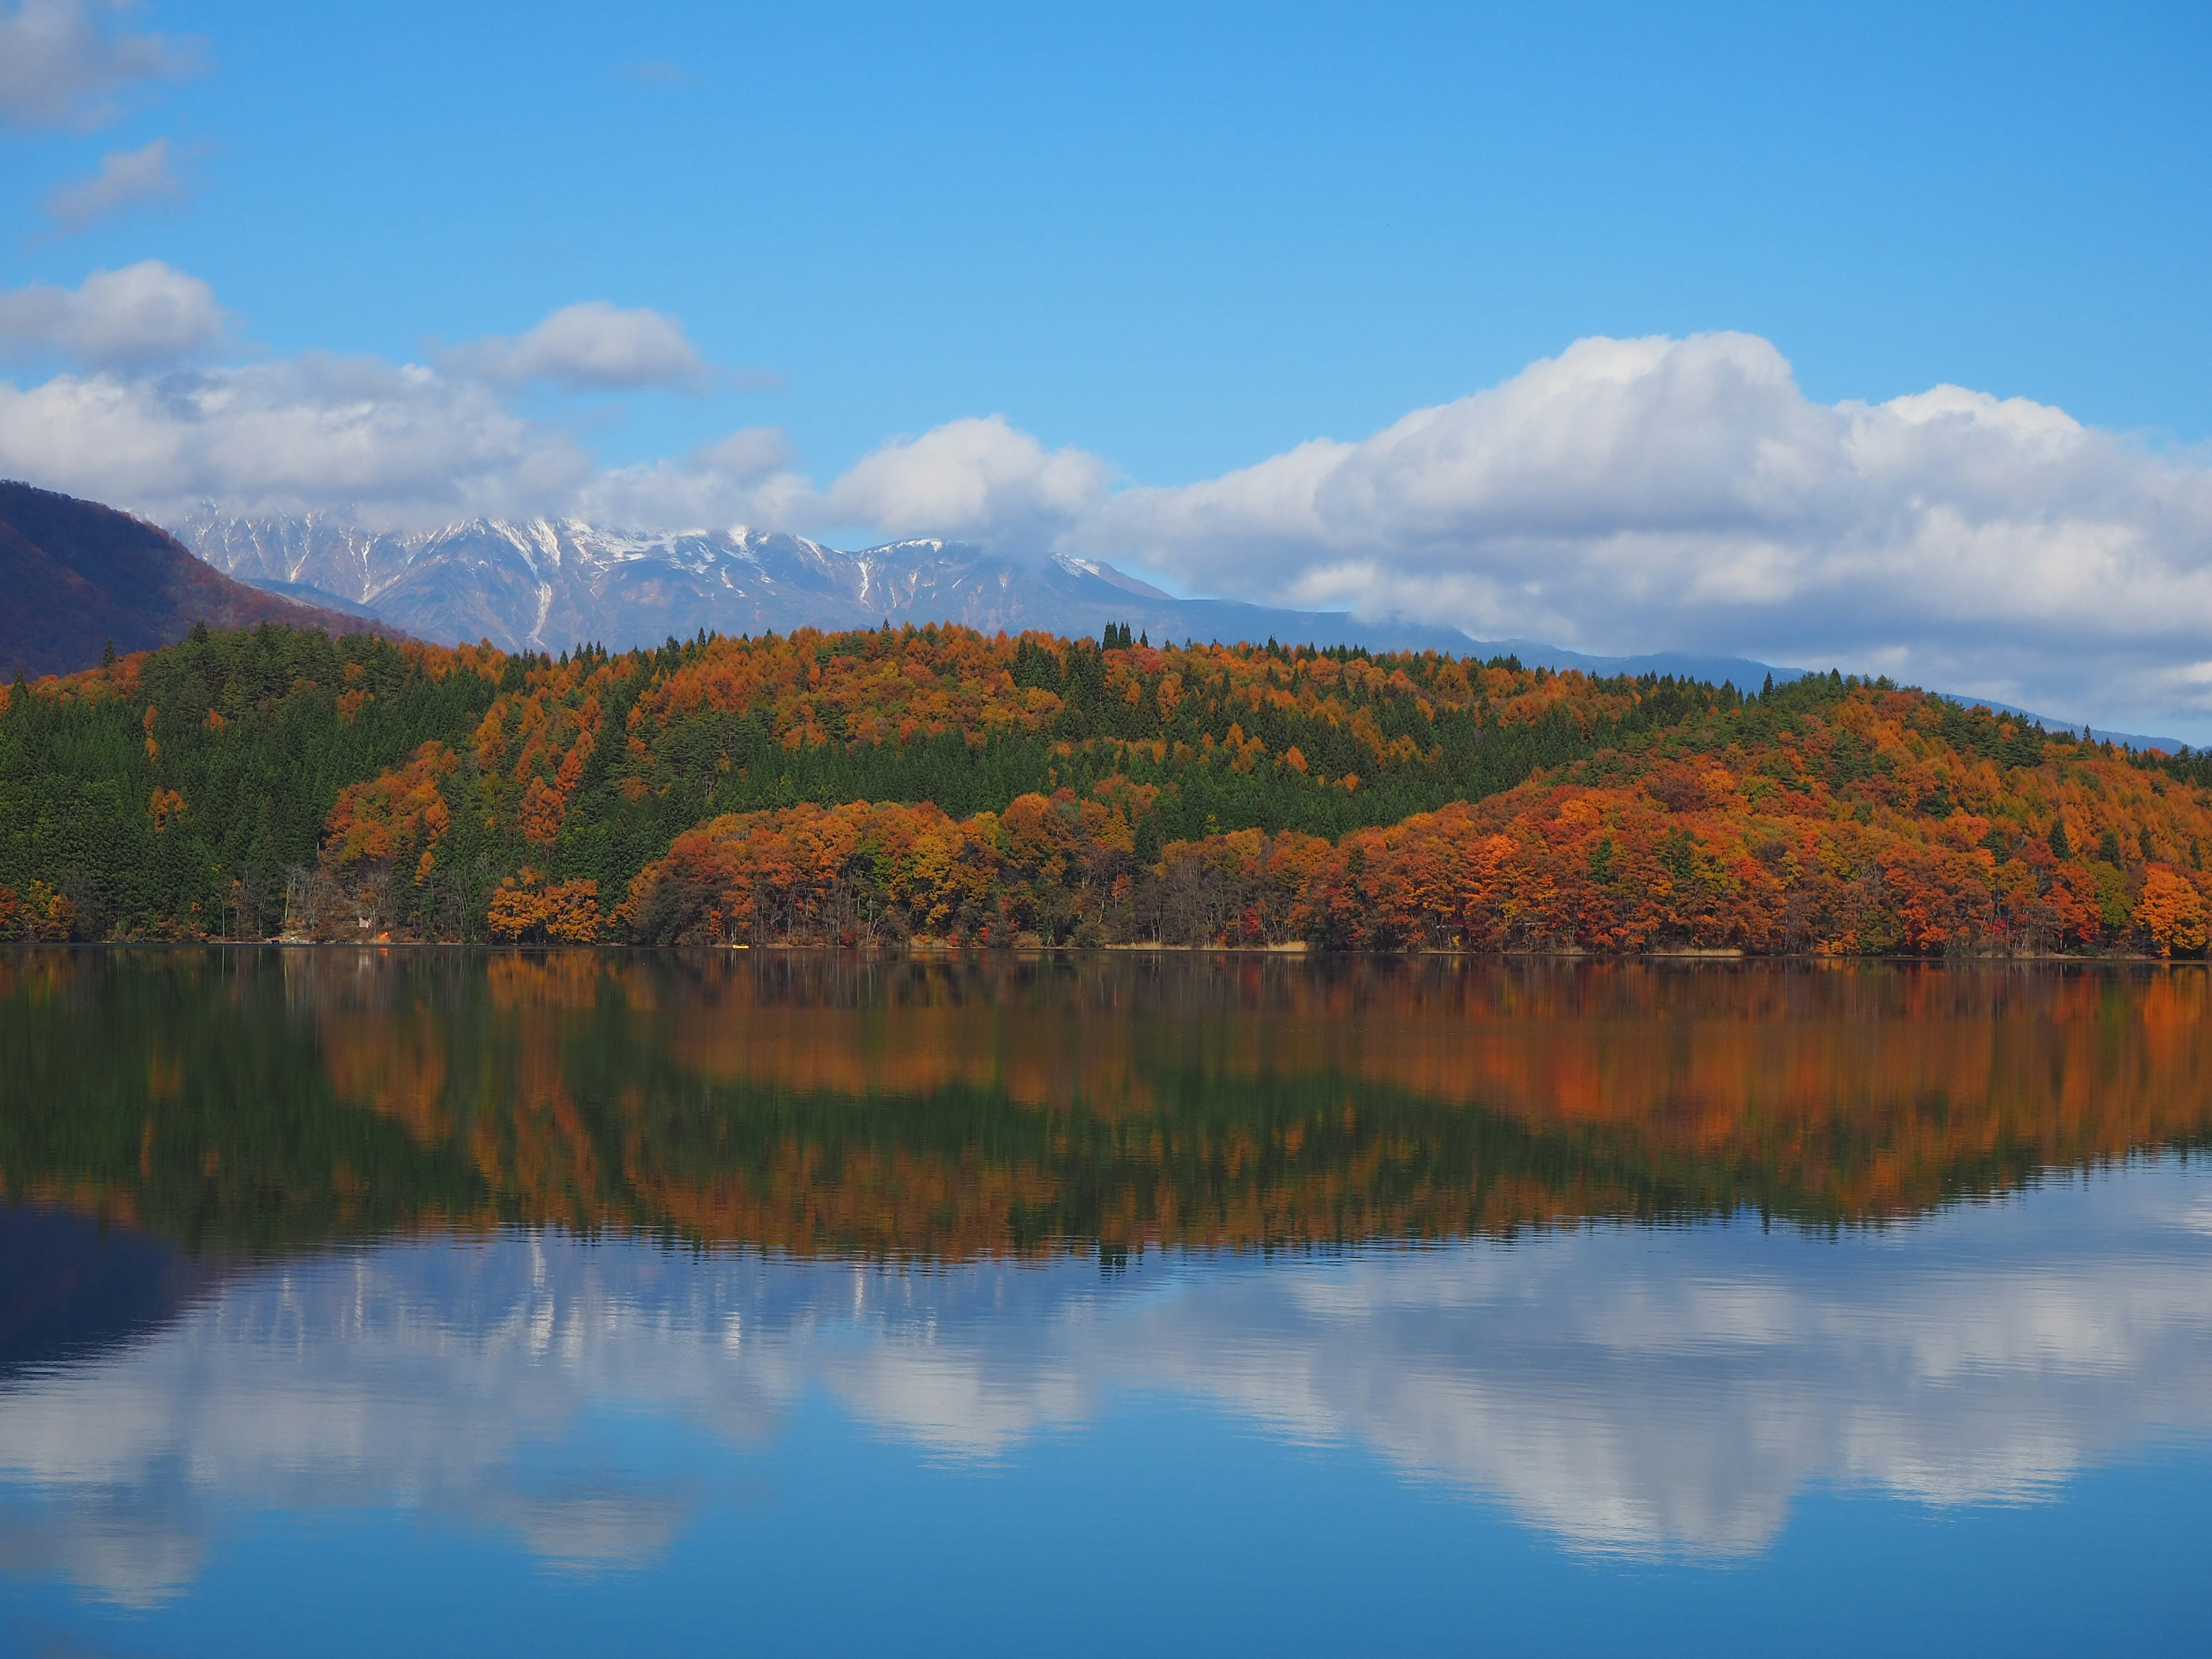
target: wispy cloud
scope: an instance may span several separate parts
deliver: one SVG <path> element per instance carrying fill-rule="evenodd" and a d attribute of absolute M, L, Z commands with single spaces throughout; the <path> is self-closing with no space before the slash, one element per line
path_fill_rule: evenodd
<path fill-rule="evenodd" d="M 69 126 L 88 128 L 104 125 L 118 112 L 117 94 L 135 82 L 180 77 L 197 70 L 203 56 L 198 41 L 117 27 L 118 15 L 129 9 L 128 0 L 24 0 L 0 17 L 0 122 L 24 127 Z"/>
<path fill-rule="evenodd" d="M 169 139 L 162 137 L 137 149 L 109 153 L 92 176 L 57 188 L 46 198 L 45 209 L 64 233 L 74 234 L 109 216 L 132 207 L 181 201 L 189 191 L 174 168 Z"/>
<path fill-rule="evenodd" d="M 698 77 L 690 70 L 680 64 L 670 62 L 647 60 L 620 66 L 614 72 L 618 78 L 647 87 L 671 88 L 696 84 Z"/>

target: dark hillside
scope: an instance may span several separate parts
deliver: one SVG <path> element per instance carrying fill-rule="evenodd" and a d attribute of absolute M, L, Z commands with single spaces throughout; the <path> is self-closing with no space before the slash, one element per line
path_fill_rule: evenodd
<path fill-rule="evenodd" d="M 248 627 L 263 622 L 343 633 L 370 630 L 400 638 L 396 629 L 254 589 L 210 568 L 161 530 L 114 509 L 15 482 L 0 482 L 0 679 L 70 672 L 96 665 L 109 642 L 121 653 L 158 648 L 182 639 L 198 621 L 216 628 Z"/>

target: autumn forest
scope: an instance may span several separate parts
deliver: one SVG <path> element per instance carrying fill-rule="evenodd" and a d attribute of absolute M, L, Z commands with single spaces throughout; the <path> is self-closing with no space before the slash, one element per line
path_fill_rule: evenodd
<path fill-rule="evenodd" d="M 220 632 L 0 691 L 0 939 L 294 939 L 846 946 L 1203 945 L 1335 950 L 1904 955 L 2204 952 L 2212 774 L 2203 757 L 2128 752 L 1887 684 L 1826 675 L 1756 689 L 1531 670 L 1516 662 L 1267 645 L 1153 645 L 1115 628 L 1100 641 L 932 628 L 674 641 L 650 652 L 514 655 L 267 626 Z"/>

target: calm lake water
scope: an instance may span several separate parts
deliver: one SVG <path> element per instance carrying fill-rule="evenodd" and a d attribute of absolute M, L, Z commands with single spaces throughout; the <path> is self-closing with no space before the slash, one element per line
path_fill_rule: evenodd
<path fill-rule="evenodd" d="M 821 956 L 0 951 L 0 1651 L 40 1655 L 792 1653 L 2200 1653 L 2212 1650 L 2212 989 L 2201 969 L 1293 961 L 1252 957 L 867 961 Z"/>

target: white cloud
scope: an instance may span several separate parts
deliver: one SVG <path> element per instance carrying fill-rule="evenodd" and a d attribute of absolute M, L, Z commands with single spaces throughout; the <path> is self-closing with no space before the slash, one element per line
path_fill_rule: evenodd
<path fill-rule="evenodd" d="M 110 27 L 112 15 L 126 9 L 127 0 L 24 0 L 11 12 L 0 15 L 0 121 L 21 126 L 99 125 L 113 117 L 112 94 L 133 82 L 173 77 L 191 72 L 198 59 L 195 43 L 154 33 L 135 33 Z"/>
<path fill-rule="evenodd" d="M 739 480 L 752 481 L 788 469 L 796 458 L 786 436 L 779 428 L 752 427 L 740 429 L 697 449 L 690 459 L 695 465 L 714 470 Z"/>
<path fill-rule="evenodd" d="M 0 382 L 0 472 L 172 520 L 210 499 L 241 513 L 277 514 L 350 507 L 371 522 L 431 525 L 482 514 L 528 514 L 568 501 L 591 472 L 589 459 L 568 435 L 514 415 L 488 390 L 420 367 L 319 356 L 278 362 L 149 378 L 64 374 L 27 389 Z"/>
<path fill-rule="evenodd" d="M 822 512 L 830 521 L 866 523 L 896 534 L 934 535 L 980 541 L 1014 550 L 1035 550 L 1071 521 L 1097 507 L 1106 495 L 1107 470 L 1098 458 L 1071 447 L 1048 452 L 1034 438 L 995 416 L 951 421 L 913 439 L 894 440 L 866 457 L 832 485 L 822 500 Z"/>
<path fill-rule="evenodd" d="M 158 261 L 93 273 L 75 290 L 40 284 L 0 295 L 0 345 L 27 359 L 63 359 L 79 368 L 31 386 L 0 381 L 0 476 L 17 477 L 173 521 L 209 501 L 240 514 L 340 510 L 378 528 L 423 527 L 479 515 L 584 514 L 617 524 L 697 526 L 787 520 L 810 511 L 813 492 L 788 466 L 789 452 L 780 433 L 748 428 L 678 460 L 602 471 L 565 429 L 517 414 L 498 383 L 428 368 L 326 355 L 188 370 L 179 366 L 224 337 L 227 321 L 207 284 Z M 647 374 L 697 362 L 674 322 L 653 313 L 571 307 L 505 349 L 526 376 L 556 374 L 564 358 L 571 373 Z M 614 322 L 594 335 L 593 317 Z"/>
<path fill-rule="evenodd" d="M 1681 649 L 1869 672 L 2200 741 L 2212 727 L 2212 466 L 2203 453 L 2162 453 L 2033 402 L 1945 386 L 1875 405 L 1811 401 L 1772 344 L 1747 335 L 1580 342 L 1486 392 L 1412 414 L 1357 442 L 1321 437 L 1242 470 L 1186 487 L 1116 489 L 1099 456 L 1044 445 L 999 416 L 958 420 L 882 446 L 823 488 L 803 475 L 780 433 L 750 428 L 680 458 L 602 469 L 561 426 L 519 416 L 506 398 L 517 384 L 693 383 L 706 368 L 673 319 L 599 304 L 565 308 L 518 339 L 465 347 L 439 370 L 316 358 L 159 377 L 155 371 L 221 337 L 222 317 L 204 284 L 152 261 L 65 290 L 40 286 L 0 295 L 0 342 L 97 371 L 0 391 L 0 471 L 151 512 L 212 499 L 233 512 L 347 507 L 383 528 L 483 514 L 569 515 L 641 532 L 723 526 L 946 536 L 1018 554 L 1055 549 L 1139 565 L 1199 592 L 1460 625 L 1480 639 L 1523 638 L 1608 653 Z"/>
<path fill-rule="evenodd" d="M 151 203 L 181 201 L 186 193 L 184 182 L 173 169 L 169 140 L 159 138 L 136 150 L 113 152 L 104 157 L 97 172 L 91 177 L 57 188 L 46 198 L 46 210 L 67 233 L 79 232 L 95 221 L 125 209 Z"/>
<path fill-rule="evenodd" d="M 1809 401 L 1770 343 L 1741 334 L 1582 342 L 1486 392 L 1411 415 L 1358 443 L 1319 440 L 1223 477 L 1179 489 L 1129 489 L 1066 525 L 1064 546 L 1149 565 L 1200 589 L 1258 599 L 1449 621 L 1482 637 L 1520 637 L 1607 652 L 1689 648 L 1891 672 L 1923 684 L 2106 715 L 2212 709 L 2212 696 L 2182 680 L 2212 622 L 2212 471 L 2199 456 L 2160 455 L 2037 404 L 1947 386 L 1875 406 Z"/>
<path fill-rule="evenodd" d="M 680 320 L 649 308 L 621 309 L 604 301 L 588 301 L 561 307 L 519 338 L 491 337 L 461 346 L 446 356 L 446 366 L 498 384 L 514 386 L 543 380 L 572 391 L 663 386 L 697 389 L 706 382 L 708 367 L 688 339 Z"/>
<path fill-rule="evenodd" d="M 571 509 L 576 516 L 598 525 L 654 530 L 721 528 L 741 524 L 781 526 L 812 518 L 818 502 L 810 483 L 792 469 L 795 459 L 784 433 L 774 428 L 748 427 L 700 448 L 681 459 L 609 469 L 583 486 Z"/>
<path fill-rule="evenodd" d="M 182 359 L 218 341 L 225 332 L 226 320 L 208 284 L 159 260 L 147 260 L 115 270 L 94 270 L 74 290 L 38 283 L 0 294 L 0 343 L 10 343 L 18 355 L 60 357 L 75 363 L 101 368 L 143 368 Z"/>

